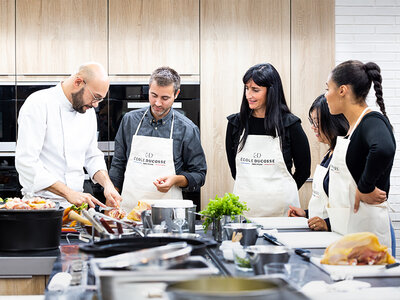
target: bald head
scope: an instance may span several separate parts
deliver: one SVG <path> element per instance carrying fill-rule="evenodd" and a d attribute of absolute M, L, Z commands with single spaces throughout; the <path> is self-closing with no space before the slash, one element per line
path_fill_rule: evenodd
<path fill-rule="evenodd" d="M 72 75 L 62 83 L 62 87 L 65 95 L 71 103 L 73 102 L 72 97 L 73 94 L 82 93 L 85 103 L 96 98 L 104 98 L 108 92 L 109 86 L 109 78 L 106 71 L 102 65 L 98 63 L 94 62 L 89 62 L 80 66 L 78 72 Z"/>
<path fill-rule="evenodd" d="M 77 76 L 84 78 L 87 82 L 98 79 L 105 81 L 108 81 L 108 77 L 107 73 L 102 65 L 98 63 L 94 62 L 89 62 L 91 63 L 86 63 L 80 66 L 78 71 L 76 75 Z"/>

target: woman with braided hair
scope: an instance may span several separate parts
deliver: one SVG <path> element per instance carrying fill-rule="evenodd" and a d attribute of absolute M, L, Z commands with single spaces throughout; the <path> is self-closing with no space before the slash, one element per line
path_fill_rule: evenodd
<path fill-rule="evenodd" d="M 386 113 L 381 85 L 382 79 L 379 66 L 372 62 L 364 64 L 360 61 L 350 60 L 340 64 L 333 69 L 328 79 L 326 97 L 330 112 L 334 115 L 343 113 L 350 125 L 348 133 L 345 137 L 338 137 L 336 146 L 331 161 L 329 173 L 329 200 L 327 208 L 332 230 L 344 234 L 359 232 L 371 232 L 377 235 L 381 243 L 395 250 L 395 243 L 394 232 L 389 217 L 387 198 L 390 186 L 390 174 L 392 167 L 396 148 L 394 135 Z M 373 84 L 378 104 L 382 113 L 375 111 L 368 107 L 366 99 L 372 84 Z"/>

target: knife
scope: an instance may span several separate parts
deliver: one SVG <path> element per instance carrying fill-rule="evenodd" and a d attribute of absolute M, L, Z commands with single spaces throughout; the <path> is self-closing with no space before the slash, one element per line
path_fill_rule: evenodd
<path fill-rule="evenodd" d="M 282 246 L 286 246 L 284 244 L 279 241 L 278 240 L 276 237 L 267 233 L 265 233 L 263 234 L 264 238 L 265 239 L 272 243 L 276 245 Z"/>
<path fill-rule="evenodd" d="M 385 265 L 382 269 L 387 270 L 385 269 L 390 269 L 395 267 L 400 266 L 400 263 L 398 262 L 394 263 Z"/>
<path fill-rule="evenodd" d="M 309 262 L 311 257 L 311 253 L 310 250 L 300 248 L 296 248 L 295 250 L 294 248 L 294 252 L 298 255 L 301 256 L 304 260 Z"/>

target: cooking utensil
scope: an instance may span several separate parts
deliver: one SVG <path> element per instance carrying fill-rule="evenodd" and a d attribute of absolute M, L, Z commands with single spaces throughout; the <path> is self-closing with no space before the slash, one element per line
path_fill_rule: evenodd
<path fill-rule="evenodd" d="M 128 228 L 131 229 L 139 235 L 139 236 L 144 237 L 144 233 L 140 230 L 135 227 L 138 224 L 134 223 L 136 222 L 130 221 L 129 222 L 116 219 L 99 212 L 97 212 L 92 208 L 91 207 L 88 211 L 89 214 L 94 218 L 101 218 L 115 222 L 116 224 L 120 224 L 123 225 Z"/>
<path fill-rule="evenodd" d="M 117 255 L 106 258 L 99 263 L 100 268 L 105 269 L 123 269 L 127 268 L 132 269 L 139 269 L 145 267 L 154 266 L 158 269 L 162 268 L 166 268 L 172 265 L 185 260 L 190 254 L 193 248 L 185 242 L 176 242 L 161 246 Z"/>
<path fill-rule="evenodd" d="M 106 235 L 107 233 L 106 229 L 91 215 L 88 211 L 84 210 L 82 210 L 82 214 L 92 223 L 92 225 L 95 229 L 101 235 Z"/>
<path fill-rule="evenodd" d="M 152 205 L 151 211 L 152 221 L 154 225 L 161 224 L 164 220 L 170 232 L 174 230 L 182 232 L 186 232 L 195 233 L 195 216 L 192 212 L 196 212 L 196 205 L 190 204 L 187 202 L 182 202 L 180 205 L 179 201 L 169 202 L 166 200 Z M 183 223 L 187 222 L 187 229 L 177 226 L 181 224 L 178 223 L 174 220 L 181 220 L 183 226 Z"/>
<path fill-rule="evenodd" d="M 398 262 L 394 263 L 385 265 L 382 269 L 390 269 L 400 266 L 400 263 Z"/>
<path fill-rule="evenodd" d="M 99 205 L 95 205 L 95 211 L 100 212 L 104 211 L 108 211 L 113 210 L 118 208 L 115 207 L 107 207 L 109 206 L 103 207 Z"/>
<path fill-rule="evenodd" d="M 283 246 L 258 245 L 254 246 L 250 246 L 244 250 L 249 254 L 250 259 L 250 263 L 253 268 L 255 275 L 264 274 L 264 265 L 271 263 L 282 263 L 284 264 L 288 262 L 290 257 L 290 253 L 288 248 Z"/>
<path fill-rule="evenodd" d="M 60 241 L 63 214 L 64 210 L 62 207 L 58 209 L 24 210 L 9 210 L 1 209 L 0 212 L 0 235 L 0 251 L 20 251 L 43 250 L 55 249 L 59 247 Z"/>
<path fill-rule="evenodd" d="M 101 241 L 80 245 L 80 249 L 85 252 L 90 253 L 97 257 L 104 257 L 148 248 L 152 248 L 158 246 L 162 246 L 174 242 L 185 242 L 193 247 L 192 251 L 193 255 L 202 255 L 206 253 L 206 248 L 217 245 L 213 240 L 197 239 L 174 237 L 125 237 L 120 239 L 108 240 L 99 240 Z"/>
<path fill-rule="evenodd" d="M 284 244 L 278 241 L 276 237 L 271 235 L 267 233 L 265 233 L 263 234 L 264 238 L 265 239 L 274 244 L 280 246 L 285 246 Z"/>
<path fill-rule="evenodd" d="M 255 224 L 251 223 L 230 223 L 226 225 L 225 224 L 224 229 L 228 240 L 231 240 L 234 232 L 242 234 L 242 238 L 240 240 L 240 244 L 244 246 L 248 246 L 253 245 L 257 242 L 259 226 Z"/>

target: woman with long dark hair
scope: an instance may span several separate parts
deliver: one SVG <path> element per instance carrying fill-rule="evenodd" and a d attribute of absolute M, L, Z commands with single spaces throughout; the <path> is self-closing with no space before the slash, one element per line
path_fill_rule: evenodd
<path fill-rule="evenodd" d="M 226 148 L 228 161 L 235 183 L 233 192 L 239 196 L 241 201 L 245 201 L 250 209 L 247 215 L 252 217 L 267 216 L 285 216 L 290 205 L 299 206 L 298 190 L 310 175 L 310 152 L 307 138 L 302 128 L 300 119 L 292 114 L 287 106 L 280 77 L 276 69 L 270 63 L 254 65 L 243 76 L 244 90 L 240 113 L 234 114 L 228 117 L 228 123 L 226 135 Z M 292 175 L 293 164 L 295 169 Z"/>
<path fill-rule="evenodd" d="M 332 159 L 330 169 L 328 214 L 330 219 L 332 230 L 344 234 L 356 232 L 371 232 L 377 235 L 381 243 L 395 250 L 394 232 L 389 217 L 387 198 L 390 186 L 390 174 L 392 167 L 396 148 L 394 135 L 386 113 L 381 83 L 382 79 L 379 66 L 372 62 L 365 64 L 359 61 L 352 60 L 341 63 L 333 69 L 328 79 L 326 96 L 330 111 L 334 115 L 343 113 L 351 126 L 345 138 L 339 137 Z M 373 82 L 376 98 L 376 102 L 380 108 L 381 112 L 374 111 L 367 106 L 366 99 Z"/>
<path fill-rule="evenodd" d="M 320 143 L 328 144 L 329 148 L 322 161 L 316 168 L 314 173 L 312 187 L 312 194 L 306 211 L 298 207 L 291 207 L 287 215 L 291 217 L 305 217 L 309 218 L 308 223 L 310 229 L 318 231 L 330 231 L 330 225 L 326 209 L 328 201 L 329 166 L 336 143 L 337 137 L 345 135 L 348 131 L 349 125 L 343 114 L 333 115 L 330 114 L 328 105 L 324 95 L 320 95 L 312 104 L 309 110 L 309 119 L 311 127 Z"/>

